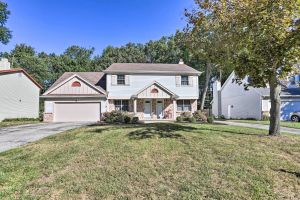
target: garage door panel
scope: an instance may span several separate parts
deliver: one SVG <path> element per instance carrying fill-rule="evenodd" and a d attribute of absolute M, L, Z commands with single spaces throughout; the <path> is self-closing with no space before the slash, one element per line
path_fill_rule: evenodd
<path fill-rule="evenodd" d="M 54 117 L 54 121 L 59 122 L 66 122 L 85 121 L 99 121 L 100 119 L 100 103 L 57 103 L 55 104 Z"/>

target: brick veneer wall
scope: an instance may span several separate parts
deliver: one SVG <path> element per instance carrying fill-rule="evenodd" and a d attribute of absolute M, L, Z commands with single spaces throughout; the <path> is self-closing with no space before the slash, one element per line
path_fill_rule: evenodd
<path fill-rule="evenodd" d="M 46 122 L 53 122 L 53 113 L 44 113 L 43 116 L 43 121 Z"/>
<path fill-rule="evenodd" d="M 173 119 L 173 109 L 174 111 L 173 100 L 171 99 L 165 99 L 164 102 L 164 118 L 167 119 Z"/>

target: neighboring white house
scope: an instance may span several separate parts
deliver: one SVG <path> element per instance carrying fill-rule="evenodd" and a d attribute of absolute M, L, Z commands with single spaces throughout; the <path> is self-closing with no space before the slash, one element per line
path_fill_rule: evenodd
<path fill-rule="evenodd" d="M 103 72 L 69 72 L 62 75 L 42 96 L 45 100 L 45 108 L 44 121 L 99 121 L 101 116 L 105 112 L 109 112 L 114 110 L 127 111 L 133 113 L 142 120 L 151 119 L 170 119 L 174 120 L 182 111 L 189 111 L 193 112 L 197 110 L 197 100 L 199 95 L 198 84 L 198 78 L 200 72 L 182 63 L 178 64 L 160 64 L 117 63 L 113 64 Z"/>
<path fill-rule="evenodd" d="M 248 90 L 245 90 L 243 84 L 239 85 L 234 81 L 235 77 L 234 71 L 222 86 L 218 80 L 213 83 L 213 92 L 212 113 L 217 116 L 221 116 L 222 115 L 226 118 L 240 119 L 253 118 L 258 120 L 262 119 L 263 113 L 268 114 L 270 110 L 270 105 L 269 88 L 257 88 L 249 87 Z M 281 110 L 281 120 L 290 120 L 290 113 L 300 110 L 300 88 L 287 88 L 283 87 L 281 93 L 281 99 L 282 103 Z M 247 84 L 247 77 L 242 82 Z"/>
<path fill-rule="evenodd" d="M 2 58 L 0 61 L 0 122 L 4 119 L 15 118 L 39 118 L 39 98 L 41 86 L 24 70 L 20 68 L 11 69 L 10 64 L 7 59 Z"/>

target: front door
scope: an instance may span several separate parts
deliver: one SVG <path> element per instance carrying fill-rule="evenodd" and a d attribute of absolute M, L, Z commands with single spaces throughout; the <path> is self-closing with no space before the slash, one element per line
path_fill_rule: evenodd
<path fill-rule="evenodd" d="M 144 105 L 144 118 L 147 119 L 151 118 L 151 100 L 145 100 Z"/>
<path fill-rule="evenodd" d="M 156 107 L 157 119 L 162 119 L 163 117 L 163 101 L 162 100 L 158 100 L 156 104 Z"/>

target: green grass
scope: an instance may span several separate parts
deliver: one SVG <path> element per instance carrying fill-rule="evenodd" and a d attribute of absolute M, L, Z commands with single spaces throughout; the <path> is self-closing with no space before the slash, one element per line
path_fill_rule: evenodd
<path fill-rule="evenodd" d="M 0 199 L 300 199 L 300 137 L 291 135 L 276 137 L 267 137 L 267 131 L 248 128 L 221 125 L 179 124 L 148 124 L 143 125 L 93 126 L 74 130 L 52 136 L 26 146 L 8 151 L 0 154 Z"/>
<path fill-rule="evenodd" d="M 300 123 L 298 122 L 294 122 L 282 121 L 280 122 L 282 127 L 294 128 L 299 129 L 300 129 Z M 260 124 L 269 125 L 270 122 L 268 121 L 252 120 L 231 120 L 229 121 L 240 122 L 245 123 Z"/>
<path fill-rule="evenodd" d="M 18 119 L 13 119 L 5 120 L 1 122 L 0 123 L 0 128 L 3 127 L 15 126 L 19 125 L 32 124 L 38 123 L 40 122 L 39 119 L 29 119 L 25 118 L 21 119 L 22 118 Z"/>

